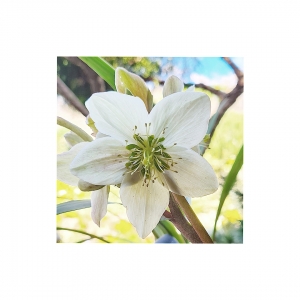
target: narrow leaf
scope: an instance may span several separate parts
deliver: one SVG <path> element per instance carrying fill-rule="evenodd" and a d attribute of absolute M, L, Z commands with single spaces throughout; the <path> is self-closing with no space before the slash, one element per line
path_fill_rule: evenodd
<path fill-rule="evenodd" d="M 72 201 L 65 202 L 57 205 L 57 215 L 60 214 L 72 211 L 83 209 L 91 207 L 91 200 L 70 200 Z M 106 202 L 109 204 L 117 204 L 122 205 L 122 203 L 118 202 Z"/>
<path fill-rule="evenodd" d="M 168 233 L 165 228 L 164 228 L 160 222 L 159 222 L 156 227 L 152 230 L 152 232 L 157 240 L 159 238 L 162 236 L 163 236 L 163 235 Z"/>
<path fill-rule="evenodd" d="M 216 224 L 220 215 L 225 200 L 233 186 L 236 180 L 237 175 L 241 168 L 243 164 L 243 146 L 242 146 L 231 169 L 225 180 L 220 198 L 220 200 L 216 216 L 214 226 L 213 237 L 213 241 L 214 239 L 216 231 Z"/>
<path fill-rule="evenodd" d="M 115 81 L 115 71 L 113 67 L 107 62 L 103 59 L 99 57 L 78 57 L 84 62 L 91 68 L 104 80 L 111 86 L 113 90 L 116 90 Z"/>
<path fill-rule="evenodd" d="M 73 200 L 71 201 L 65 202 L 57 205 L 57 215 L 60 214 L 67 212 L 78 210 L 91 207 L 91 200 Z"/>

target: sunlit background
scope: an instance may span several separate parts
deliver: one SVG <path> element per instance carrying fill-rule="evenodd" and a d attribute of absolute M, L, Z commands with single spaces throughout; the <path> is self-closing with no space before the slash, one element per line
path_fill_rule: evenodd
<path fill-rule="evenodd" d="M 175 75 L 181 79 L 186 86 L 201 83 L 211 86 L 224 92 L 230 92 L 235 86 L 237 82 L 237 77 L 229 65 L 220 58 L 133 58 L 110 57 L 105 59 L 114 67 L 121 66 L 141 76 L 146 82 L 154 97 L 155 104 L 162 99 L 162 93 L 163 83 L 169 75 Z M 218 177 L 220 185 L 218 191 L 211 195 L 204 197 L 192 199 L 192 207 L 210 235 L 212 234 L 215 219 L 224 180 L 230 170 L 243 143 L 243 93 L 228 110 L 220 122 L 215 132 L 209 147 L 203 156 L 212 166 Z M 155 238 L 152 233 L 145 239 L 141 239 L 134 228 L 128 220 L 125 209 L 121 204 L 119 196 L 119 188 L 111 186 L 109 198 L 108 211 L 106 215 L 102 220 L 100 229 L 90 218 L 90 208 L 64 213 L 57 216 L 57 227 L 85 232 L 101 237 L 110 242 L 119 243 L 155 243 Z M 243 243 L 243 169 L 241 169 L 234 186 L 227 197 L 217 224 L 216 243 Z M 73 58 L 57 57 L 58 75 L 74 93 L 82 103 L 90 97 L 95 88 L 82 69 Z M 85 117 L 66 102 L 62 95 L 57 95 L 57 115 L 62 117 L 84 129 L 87 133 L 91 133 L 91 129 L 85 124 Z M 57 204 L 72 200 L 90 199 L 90 193 L 80 191 L 77 187 L 73 187 L 57 180 Z M 57 230 L 57 242 L 68 243 L 88 242 L 95 243 L 101 243 L 100 239 L 92 239 L 86 235 L 68 230 Z M 57 154 L 69 150 L 63 135 L 70 131 L 57 125 Z M 215 113 L 219 104 L 219 98 L 206 90 L 196 88 L 196 91 L 201 91 L 208 94 L 212 102 L 212 108 L 211 115 Z M 230 58 L 239 67 L 243 71 L 243 58 Z M 100 82 L 105 90 L 112 90 L 107 84 Z"/>

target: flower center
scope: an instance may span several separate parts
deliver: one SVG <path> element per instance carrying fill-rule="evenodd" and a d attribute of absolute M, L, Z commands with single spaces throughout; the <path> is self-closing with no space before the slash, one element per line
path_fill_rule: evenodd
<path fill-rule="evenodd" d="M 135 133 L 137 127 L 135 126 L 133 138 L 136 142 L 135 144 L 130 144 L 126 146 L 126 149 L 130 151 L 129 160 L 125 165 L 128 170 L 128 173 L 134 174 L 136 171 L 140 171 L 144 178 L 144 184 L 149 185 L 150 179 L 154 183 L 157 178 L 155 175 L 157 171 L 162 173 L 166 170 L 168 170 L 172 167 L 174 163 L 171 156 L 165 151 L 166 149 L 163 145 L 164 138 L 165 128 L 162 132 L 157 138 L 153 135 L 149 135 L 149 130 L 152 123 L 145 123 L 146 130 L 147 134 L 144 137 L 139 134 Z"/>

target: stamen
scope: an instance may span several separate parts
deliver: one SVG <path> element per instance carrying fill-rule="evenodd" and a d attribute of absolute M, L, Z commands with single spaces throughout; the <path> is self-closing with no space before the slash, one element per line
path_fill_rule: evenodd
<path fill-rule="evenodd" d="M 125 166 L 128 170 L 123 174 L 129 173 L 132 175 L 136 172 L 141 172 L 143 179 L 143 186 L 145 185 L 148 187 L 151 182 L 155 184 L 155 180 L 162 181 L 156 176 L 157 172 L 164 173 L 168 170 L 176 172 L 170 168 L 174 166 L 174 162 L 171 156 L 166 152 L 168 150 L 164 147 L 163 143 L 165 140 L 164 134 L 165 134 L 167 127 L 163 128 L 159 136 L 150 135 L 150 129 L 151 123 L 144 123 L 145 125 L 146 135 L 141 135 L 137 130 L 137 125 L 134 126 L 134 131 L 133 138 L 136 142 L 132 144 L 128 144 L 128 141 L 126 141 L 126 149 L 130 152 L 125 156 L 128 160 Z M 118 157 L 123 157 L 122 155 L 118 155 Z M 174 143 L 173 147 L 178 143 Z M 163 186 L 165 184 L 162 182 Z"/>

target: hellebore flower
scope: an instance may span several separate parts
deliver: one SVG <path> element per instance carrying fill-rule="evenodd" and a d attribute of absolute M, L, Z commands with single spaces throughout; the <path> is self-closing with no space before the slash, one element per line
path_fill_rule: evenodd
<path fill-rule="evenodd" d="M 89 142 L 84 142 L 80 137 L 75 134 L 71 132 L 66 134 L 65 138 L 68 143 L 72 147 L 70 150 L 57 155 L 57 179 L 72 186 L 79 186 L 80 189 L 87 191 L 92 189 L 91 196 L 91 216 L 94 223 L 100 226 L 100 220 L 105 216 L 107 211 L 107 207 L 108 195 L 109 191 L 107 186 L 102 187 L 98 186 L 93 186 L 86 182 L 80 181 L 78 177 L 74 176 L 70 171 L 70 164 L 77 154 L 89 144 Z M 84 186 L 84 189 L 81 187 Z"/>
<path fill-rule="evenodd" d="M 121 184 L 120 197 L 123 204 L 127 209 L 127 213 L 129 220 L 135 227 L 139 235 L 144 239 L 152 231 L 159 221 L 169 202 L 169 191 L 188 197 L 201 197 L 215 192 L 218 187 L 218 181 L 212 168 L 204 158 L 191 149 L 201 142 L 206 133 L 210 114 L 210 100 L 206 94 L 198 92 L 178 92 L 168 95 L 156 105 L 149 114 L 140 98 L 115 92 L 95 93 L 87 100 L 86 105 L 97 129 L 108 136 L 90 142 L 78 153 L 70 165 L 71 173 L 83 180 L 95 185 Z"/>

